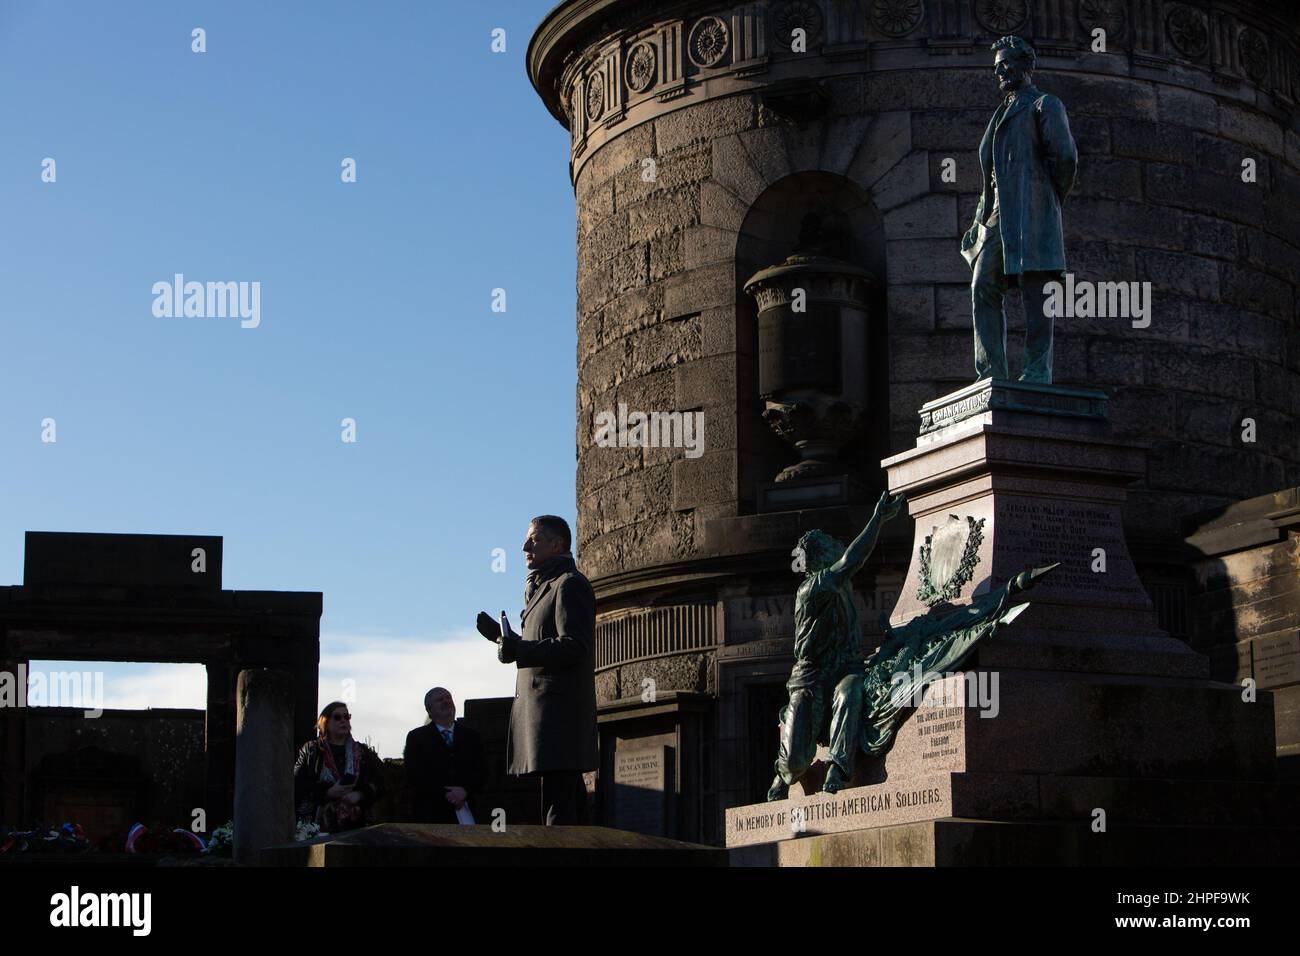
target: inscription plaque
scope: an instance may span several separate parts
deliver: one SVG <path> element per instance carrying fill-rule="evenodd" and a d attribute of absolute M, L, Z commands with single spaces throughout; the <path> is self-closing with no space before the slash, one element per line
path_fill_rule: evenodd
<path fill-rule="evenodd" d="M 667 746 L 656 746 L 616 750 L 614 764 L 615 793 L 614 797 L 617 828 L 654 836 L 666 836 L 666 816 Z"/>

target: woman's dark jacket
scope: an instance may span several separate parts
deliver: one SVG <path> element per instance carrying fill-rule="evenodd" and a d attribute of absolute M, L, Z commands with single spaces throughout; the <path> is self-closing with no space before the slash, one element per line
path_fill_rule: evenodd
<path fill-rule="evenodd" d="M 333 784 L 321 781 L 321 772 L 325 764 L 324 752 L 325 738 L 319 737 L 304 744 L 298 752 L 294 770 L 294 794 L 296 818 L 300 821 L 315 822 L 318 809 L 327 803 L 326 793 Z M 361 744 L 361 764 L 357 788 L 362 794 L 361 807 L 368 821 L 375 803 L 385 792 L 382 761 L 374 750 L 365 744 Z"/>

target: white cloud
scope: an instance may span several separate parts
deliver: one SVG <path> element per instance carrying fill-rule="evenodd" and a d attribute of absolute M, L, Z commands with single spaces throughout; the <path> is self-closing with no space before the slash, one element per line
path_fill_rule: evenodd
<path fill-rule="evenodd" d="M 361 740 L 369 739 L 382 757 L 399 757 L 408 731 L 424 722 L 423 697 L 434 685 L 450 689 L 461 716 L 467 699 L 487 697 L 514 697 L 516 667 L 500 664 L 493 646 L 474 630 L 463 630 L 438 638 L 400 638 L 334 634 L 321 636 L 319 704 L 344 697 L 344 680 L 355 680 L 355 700 L 349 700 L 354 735 Z"/>
<path fill-rule="evenodd" d="M 407 732 L 424 722 L 423 697 L 432 686 L 449 688 L 463 717 L 465 700 L 486 697 L 513 697 L 516 667 L 503 665 L 496 659 L 495 648 L 470 628 L 438 637 L 393 637 L 336 633 L 322 634 L 317 709 L 329 700 L 346 699 L 353 714 L 353 733 L 360 739 L 370 741 L 382 757 L 400 757 Z M 206 706 L 206 668 L 199 664 L 36 662 L 33 670 L 102 672 L 103 702 L 94 704 L 107 709 L 187 708 L 203 710 Z M 354 681 L 355 697 L 345 692 L 344 680 Z"/>

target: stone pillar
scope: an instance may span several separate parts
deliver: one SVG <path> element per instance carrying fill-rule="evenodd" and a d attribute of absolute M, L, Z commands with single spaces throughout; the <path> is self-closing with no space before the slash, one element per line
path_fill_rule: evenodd
<path fill-rule="evenodd" d="M 233 818 L 233 801 L 235 770 L 235 706 L 234 693 L 236 673 L 233 665 L 209 661 L 206 665 L 207 677 L 207 688 L 205 722 L 206 769 L 205 774 L 205 802 L 210 828 L 221 825 Z"/>
<path fill-rule="evenodd" d="M 293 762 L 292 729 L 294 690 L 292 675 L 283 671 L 264 669 L 245 669 L 239 673 L 237 691 L 234 856 L 237 863 L 256 865 L 260 848 L 291 841 L 293 834 Z"/>
<path fill-rule="evenodd" d="M 15 703 L 23 700 L 23 706 L 0 706 L 0 819 L 18 825 L 27 818 L 25 750 L 26 728 L 25 683 L 27 662 L 0 654 L 0 673 L 7 673 L 14 682 Z"/>

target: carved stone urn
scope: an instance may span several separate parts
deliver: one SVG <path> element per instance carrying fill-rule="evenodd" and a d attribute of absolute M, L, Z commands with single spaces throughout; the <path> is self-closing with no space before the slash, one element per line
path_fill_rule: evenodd
<path fill-rule="evenodd" d="M 843 242 L 834 218 L 808 214 L 795 252 L 778 264 L 759 271 L 746 282 L 745 290 L 758 304 L 759 393 L 766 406 L 762 416 L 775 432 L 795 447 L 801 460 L 783 469 L 774 479 L 778 482 L 842 474 L 847 470 L 839 460 L 840 450 L 859 434 L 865 422 L 869 386 L 866 356 L 868 301 L 875 278 L 869 271 L 828 253 Z"/>

